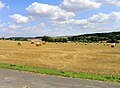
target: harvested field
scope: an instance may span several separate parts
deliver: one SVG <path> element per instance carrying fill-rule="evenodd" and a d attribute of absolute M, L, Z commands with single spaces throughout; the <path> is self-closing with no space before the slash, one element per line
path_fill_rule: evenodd
<path fill-rule="evenodd" d="M 41 67 L 53 68 L 60 69 L 76 71 L 91 73 L 100 74 L 104 74 L 119 75 L 120 77 L 120 44 L 118 44 L 113 48 L 110 47 L 112 46 L 104 46 L 104 44 L 100 43 L 99 45 L 96 43 L 90 43 L 86 45 L 81 43 L 77 43 L 77 45 L 74 43 L 52 43 L 48 43 L 44 45 L 36 47 L 36 45 L 29 42 L 22 42 L 22 45 L 20 46 L 17 45 L 18 42 L 16 41 L 5 41 L 1 40 L 0 43 L 0 63 L 6 63 L 17 64 Z"/>

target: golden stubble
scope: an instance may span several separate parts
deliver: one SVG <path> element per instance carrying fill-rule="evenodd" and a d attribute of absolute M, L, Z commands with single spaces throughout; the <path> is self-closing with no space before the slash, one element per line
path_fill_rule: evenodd
<path fill-rule="evenodd" d="M 108 45 L 104 46 L 102 43 L 98 45 L 97 43 L 90 43 L 86 45 L 81 43 L 56 43 L 48 43 L 44 45 L 40 46 L 37 47 L 35 44 L 31 44 L 30 42 L 22 42 L 22 45 L 20 46 L 17 45 L 18 42 L 16 41 L 5 41 L 1 40 L 0 43 L 0 63 L 6 63 L 17 64 L 33 66 L 42 67 L 53 68 L 67 70 L 85 72 L 89 73 L 102 74 L 107 74 L 116 75 L 120 75 L 120 44 L 118 44 L 113 48 L 111 48 L 110 45 L 106 46 Z"/>

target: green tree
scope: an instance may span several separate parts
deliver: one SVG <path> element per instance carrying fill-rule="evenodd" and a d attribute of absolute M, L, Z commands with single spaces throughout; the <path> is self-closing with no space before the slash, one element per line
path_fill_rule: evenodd
<path fill-rule="evenodd" d="M 52 38 L 48 36 L 44 36 L 43 38 L 42 36 L 42 41 L 49 42 L 51 39 Z"/>

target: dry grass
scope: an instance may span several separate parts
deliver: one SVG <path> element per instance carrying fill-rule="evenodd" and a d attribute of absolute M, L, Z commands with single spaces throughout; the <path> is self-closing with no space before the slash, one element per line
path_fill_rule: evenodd
<path fill-rule="evenodd" d="M 48 43 L 42 46 L 36 47 L 36 45 L 34 44 L 30 44 L 30 42 L 22 42 L 22 46 L 17 46 L 17 43 L 19 42 L 11 41 L 0 41 L 0 63 L 6 63 L 17 64 L 33 66 L 55 68 L 59 69 L 77 71 L 91 73 L 100 74 L 104 74 L 119 75 L 120 77 L 120 47 L 119 43 L 116 47 L 112 48 L 109 46 L 105 46 L 102 44 L 97 45 L 97 43 L 96 43 L 86 44 L 88 45 L 78 43 L 77 45 L 74 43 L 62 43 L 64 44 L 57 43 L 59 44 L 53 43 Z"/>

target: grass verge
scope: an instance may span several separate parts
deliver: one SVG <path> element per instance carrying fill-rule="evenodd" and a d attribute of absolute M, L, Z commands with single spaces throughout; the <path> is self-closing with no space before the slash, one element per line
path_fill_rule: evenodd
<path fill-rule="evenodd" d="M 53 75 L 60 76 L 68 77 L 79 78 L 91 79 L 96 80 L 104 81 L 119 82 L 120 84 L 120 76 L 106 75 L 91 74 L 87 73 L 79 72 L 67 71 L 54 69 L 44 68 L 38 67 L 34 67 L 22 65 L 8 64 L 0 63 L 0 68 L 12 69 L 15 70 L 26 71 L 38 73 L 45 74 Z"/>

